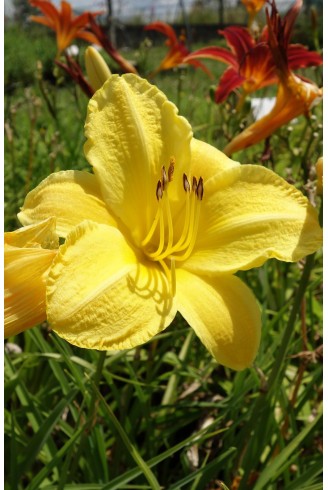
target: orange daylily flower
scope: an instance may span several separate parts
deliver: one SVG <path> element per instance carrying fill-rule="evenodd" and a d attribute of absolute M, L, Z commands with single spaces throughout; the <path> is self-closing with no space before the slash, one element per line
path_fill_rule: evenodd
<path fill-rule="evenodd" d="M 41 16 L 31 16 L 30 19 L 35 22 L 45 25 L 56 32 L 57 42 L 57 56 L 68 47 L 75 38 L 79 38 L 94 44 L 100 44 L 94 34 L 86 30 L 89 26 L 89 11 L 77 16 L 73 15 L 71 4 L 63 0 L 60 9 L 58 9 L 48 0 L 30 0 L 31 6 L 38 8 L 45 15 Z M 94 17 L 102 13 L 101 11 L 90 14 Z"/>
<path fill-rule="evenodd" d="M 264 28 L 258 39 L 255 39 L 246 28 L 237 26 L 230 26 L 223 30 L 217 31 L 224 36 L 230 49 L 213 46 L 202 48 L 188 55 L 185 61 L 187 62 L 201 58 L 213 59 L 228 64 L 228 68 L 221 77 L 215 93 L 215 102 L 220 103 L 226 99 L 232 91 L 240 87 L 242 88 L 241 104 L 247 95 L 259 89 L 273 84 L 278 83 L 279 79 L 276 73 L 276 66 L 268 42 L 268 31 L 267 27 Z M 288 44 L 287 41 L 286 48 L 288 64 L 291 69 L 305 68 L 311 66 L 317 66 L 322 64 L 322 58 L 320 54 L 316 52 L 310 51 L 305 47 L 299 44 Z M 287 13 L 286 16 L 289 28 L 287 34 L 287 40 L 288 42 L 291 34 L 291 27 L 289 24 L 292 15 Z"/>
<path fill-rule="evenodd" d="M 266 2 L 266 0 L 241 0 L 241 1 L 244 5 L 249 15 L 249 25 L 251 25 L 256 15 L 262 8 Z"/>
<path fill-rule="evenodd" d="M 145 30 L 154 30 L 163 34 L 168 38 L 165 42 L 169 49 L 166 55 L 157 68 L 150 74 L 150 79 L 159 72 L 164 70 L 168 70 L 185 63 L 201 69 L 209 75 L 211 75 L 210 71 L 203 64 L 196 60 L 187 61 L 185 58 L 190 54 L 185 44 L 185 37 L 182 33 L 178 38 L 173 28 L 167 23 L 160 21 L 156 21 L 156 22 L 149 24 L 144 27 Z"/>
<path fill-rule="evenodd" d="M 228 156 L 235 152 L 255 144 L 268 137 L 278 129 L 300 115 L 308 115 L 311 109 L 322 97 L 322 89 L 318 88 L 315 84 L 309 81 L 307 82 L 291 73 L 287 80 L 279 85 L 276 103 L 271 112 L 251 125 L 234 138 L 225 148 L 224 153 Z"/>
<path fill-rule="evenodd" d="M 248 127 L 232 140 L 223 151 L 228 155 L 247 147 L 257 143 L 266 138 L 279 128 L 298 116 L 303 115 L 308 116 L 312 107 L 322 99 L 322 89 L 311 81 L 296 75 L 291 71 L 286 49 L 289 33 L 302 5 L 302 0 L 297 0 L 292 8 L 282 21 L 280 17 L 273 0 L 271 17 L 267 16 L 269 36 L 269 45 L 276 67 L 276 72 L 280 81 L 277 96 L 276 103 L 271 112 Z"/>

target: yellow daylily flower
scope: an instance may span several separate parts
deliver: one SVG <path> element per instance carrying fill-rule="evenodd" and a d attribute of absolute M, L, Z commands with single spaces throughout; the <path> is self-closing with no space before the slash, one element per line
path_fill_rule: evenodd
<path fill-rule="evenodd" d="M 243 282 L 233 274 L 237 271 L 259 266 L 272 257 L 287 261 L 296 261 L 321 247 L 322 235 L 316 211 L 301 193 L 271 171 L 260 166 L 240 165 L 213 147 L 194 138 L 189 124 L 159 89 L 133 74 L 120 76 L 114 74 L 90 100 L 87 114 L 85 154 L 95 173 L 71 171 L 52 174 L 27 196 L 19 217 L 23 225 L 35 223 L 49 216 L 56 217 L 58 235 L 66 238 L 51 266 L 47 282 L 47 317 L 54 331 L 71 343 L 80 347 L 111 350 L 132 348 L 149 340 L 168 326 L 179 311 L 218 362 L 238 370 L 252 364 L 260 341 L 261 316 L 259 307 L 253 294 Z"/>
<path fill-rule="evenodd" d="M 55 218 L 49 218 L 44 221 L 10 232 L 5 233 L 4 253 L 5 257 L 4 280 L 4 310 L 5 316 L 4 327 L 5 337 L 9 337 L 46 320 L 46 279 L 52 262 L 58 250 L 58 237 L 55 232 Z"/>
<path fill-rule="evenodd" d="M 104 59 L 98 51 L 94 47 L 90 46 L 85 50 L 85 64 L 86 70 L 88 77 L 89 82 L 94 91 L 98 90 L 111 75 L 111 72 L 107 64 Z"/>

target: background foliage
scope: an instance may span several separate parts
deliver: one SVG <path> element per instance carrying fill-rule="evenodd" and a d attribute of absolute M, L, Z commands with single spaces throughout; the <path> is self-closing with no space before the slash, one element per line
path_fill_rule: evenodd
<path fill-rule="evenodd" d="M 216 363 L 180 317 L 163 333 L 147 344 L 130 351 L 102 353 L 75 348 L 59 338 L 44 324 L 8 340 L 5 346 L 5 490 L 70 489 L 192 489 L 319 490 L 322 486 L 322 258 L 319 252 L 296 265 L 270 261 L 261 268 L 238 274 L 255 292 L 263 311 L 263 333 L 260 351 L 252 368 L 236 373 Z M 9 231 L 18 227 L 16 216 L 27 192 L 53 171 L 64 169 L 89 169 L 83 154 L 83 127 L 88 99 L 53 64 L 55 45 L 52 35 L 36 25 L 23 29 L 14 25 L 5 30 L 5 228 Z M 234 96 L 219 106 L 213 103 L 211 92 L 225 66 L 207 62 L 215 75 L 212 81 L 202 72 L 183 68 L 160 74 L 154 81 L 179 108 L 192 124 L 195 136 L 220 148 L 252 120 L 249 100 L 241 113 L 236 113 Z M 301 117 L 271 136 L 269 153 L 262 143 L 234 155 L 235 160 L 268 166 L 302 190 L 317 207 L 321 201 L 315 194 L 315 162 L 322 153 L 322 109 L 319 104 L 308 119 Z M 165 53 L 165 49 L 142 41 L 139 48 L 126 51 L 125 56 L 136 61 L 140 72 L 144 76 L 154 68 Z M 320 84 L 321 72 L 317 69 L 306 72 Z M 262 91 L 261 95 L 274 95 L 275 87 Z M 84 45 L 79 57 L 82 64 Z"/>

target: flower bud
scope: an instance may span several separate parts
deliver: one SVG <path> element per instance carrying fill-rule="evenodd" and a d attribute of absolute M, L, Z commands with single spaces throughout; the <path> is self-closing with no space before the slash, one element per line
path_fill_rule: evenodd
<path fill-rule="evenodd" d="M 105 81 L 111 76 L 111 72 L 105 61 L 98 51 L 94 47 L 89 46 L 85 52 L 85 62 L 86 70 L 91 87 L 96 91 L 101 88 Z"/>

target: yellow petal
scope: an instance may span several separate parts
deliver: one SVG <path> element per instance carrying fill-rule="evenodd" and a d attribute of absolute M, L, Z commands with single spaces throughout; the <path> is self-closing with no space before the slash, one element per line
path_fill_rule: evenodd
<path fill-rule="evenodd" d="M 51 249 L 58 248 L 58 237 L 55 232 L 56 223 L 56 219 L 53 217 L 45 220 L 39 223 L 23 227 L 12 232 L 6 232 L 4 235 L 5 246 L 10 246 L 22 248 L 23 247 L 29 247 L 46 248 Z"/>
<path fill-rule="evenodd" d="M 95 176 L 86 172 L 72 171 L 64 171 L 52 174 L 42 182 L 26 196 L 24 204 L 18 218 L 23 225 L 29 225 L 43 220 L 52 216 L 56 216 L 56 230 L 59 236 L 65 237 L 73 227 L 85 219 L 107 224 L 114 225 L 115 221 L 110 215 L 102 198 Z"/>
<path fill-rule="evenodd" d="M 46 279 L 49 268 L 58 250 L 51 250 L 32 248 L 18 248 L 10 245 L 5 248 L 5 258 L 4 279 L 5 285 L 4 300 L 5 320 L 4 324 L 5 338 L 14 335 L 45 320 L 46 316 L 45 307 Z"/>
<path fill-rule="evenodd" d="M 276 258 L 283 261 L 296 261 L 320 248 L 322 244 L 322 231 L 319 225 L 317 212 L 303 195 L 295 187 L 290 185 L 283 179 L 264 167 L 252 165 L 243 165 L 216 175 L 205 184 L 197 241 L 192 254 L 183 266 L 189 270 L 200 274 L 225 273 L 260 266 L 269 258 Z"/>
<path fill-rule="evenodd" d="M 221 364 L 236 370 L 241 370 L 251 365 L 256 355 L 259 346 L 261 325 L 261 314 L 255 298 L 247 286 L 238 277 L 224 275 L 214 278 L 201 278 L 179 268 L 177 272 L 177 308 L 215 359 Z"/>
<path fill-rule="evenodd" d="M 90 85 L 95 91 L 102 87 L 106 80 L 111 76 L 111 72 L 103 57 L 101 55 L 96 49 L 89 45 L 85 52 L 85 65 Z"/>
<path fill-rule="evenodd" d="M 47 311 L 48 319 L 52 327 L 58 334 L 69 342 L 80 347 L 100 349 L 127 349 L 145 342 L 164 329 L 172 320 L 176 311 L 173 306 L 168 290 L 167 281 L 158 268 L 147 269 L 138 260 L 135 254 L 122 235 L 116 228 L 89 222 L 85 222 L 73 230 L 62 247 L 50 271 L 47 289 Z"/>
<path fill-rule="evenodd" d="M 168 166 L 171 156 L 175 157 L 176 162 L 174 178 L 181 183 L 184 172 L 189 174 L 190 162 L 190 142 L 192 135 L 189 123 L 182 117 L 177 115 L 177 109 L 159 89 L 133 74 L 128 74 L 121 77 L 114 74 L 94 96 L 89 103 L 86 127 L 87 142 L 85 146 L 85 154 L 99 180 L 105 200 L 112 212 L 123 221 L 131 231 L 135 243 L 139 244 L 149 230 L 157 206 L 156 193 L 157 182 L 161 177 L 161 169 L 163 165 Z M 183 184 L 175 187 L 183 193 Z"/>
<path fill-rule="evenodd" d="M 202 177 L 205 183 L 210 178 L 217 173 L 240 165 L 239 162 L 230 159 L 225 154 L 214 147 L 202 141 L 193 138 L 191 142 L 191 168 L 190 173 L 195 176 Z"/>

